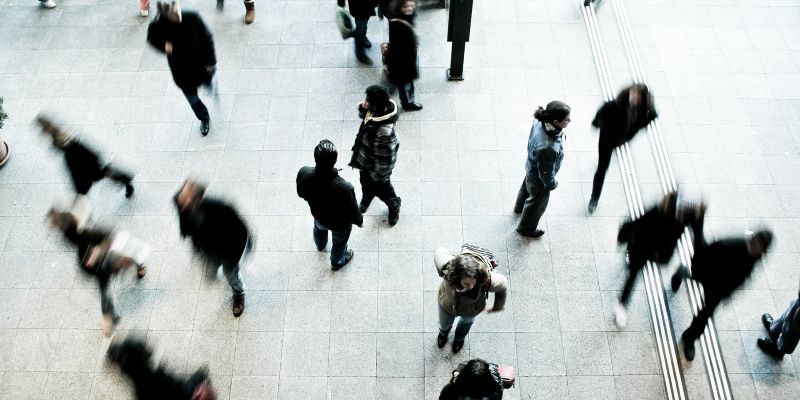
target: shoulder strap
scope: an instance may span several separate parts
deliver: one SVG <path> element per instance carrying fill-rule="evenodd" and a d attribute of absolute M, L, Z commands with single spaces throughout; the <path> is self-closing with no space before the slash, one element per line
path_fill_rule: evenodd
<path fill-rule="evenodd" d="M 399 18 L 390 19 L 390 22 L 400 22 L 406 26 L 414 32 L 415 32 L 415 30 L 414 26 L 407 21 L 404 20 Z"/>

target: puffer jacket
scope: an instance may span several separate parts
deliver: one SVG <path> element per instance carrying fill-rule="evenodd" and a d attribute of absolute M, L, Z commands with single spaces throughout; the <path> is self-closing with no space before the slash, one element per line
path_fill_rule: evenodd
<path fill-rule="evenodd" d="M 540 179 L 548 191 L 556 188 L 558 183 L 555 179 L 556 174 L 560 168 L 563 157 L 563 144 L 561 136 L 555 138 L 547 134 L 544 126 L 540 121 L 536 120 L 532 126 L 528 141 L 528 157 L 526 161 L 526 171 L 528 176 Z"/>
<path fill-rule="evenodd" d="M 456 316 L 475 316 L 483 312 L 486 306 L 489 291 L 495 293 L 495 300 L 493 306 L 495 310 L 503 309 L 507 297 L 508 281 L 506 277 L 498 273 L 490 272 L 490 279 L 482 286 L 478 288 L 477 298 L 472 298 L 456 291 L 445 279 L 441 282 L 438 293 L 438 300 L 441 307 L 448 312 Z M 450 263 L 455 257 L 450 251 L 444 248 L 440 248 L 435 251 L 434 258 L 434 263 L 440 277 L 444 277 L 450 267 Z M 485 268 L 491 270 L 480 257 L 467 253 L 469 255 L 475 257 L 475 260 Z"/>
<path fill-rule="evenodd" d="M 363 120 L 352 149 L 353 153 L 349 166 L 369 172 L 371 178 L 376 181 L 384 181 L 389 179 L 396 162 L 399 143 L 396 134 L 395 128 L 398 117 L 397 106 L 391 99 L 390 105 L 384 113 L 374 114 L 358 106 L 359 115 Z"/>

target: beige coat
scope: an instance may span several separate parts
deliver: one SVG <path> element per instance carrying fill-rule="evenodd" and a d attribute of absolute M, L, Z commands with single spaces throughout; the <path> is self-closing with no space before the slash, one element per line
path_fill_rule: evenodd
<path fill-rule="evenodd" d="M 481 313 L 485 309 L 488 292 L 495 292 L 495 298 L 493 307 L 494 311 L 503 309 L 506 300 L 508 285 L 508 281 L 506 277 L 498 273 L 490 272 L 490 284 L 481 288 L 477 299 L 473 299 L 460 295 L 444 278 L 440 285 L 438 293 L 438 300 L 441 307 L 448 312 L 456 316 L 475 316 Z M 444 248 L 439 248 L 435 251 L 434 258 L 434 263 L 437 269 L 439 276 L 444 277 L 447 270 L 450 266 L 450 262 L 454 259 L 454 255 L 448 250 Z M 485 264 L 481 258 L 475 256 L 475 260 L 485 268 L 491 271 L 491 267 Z"/>

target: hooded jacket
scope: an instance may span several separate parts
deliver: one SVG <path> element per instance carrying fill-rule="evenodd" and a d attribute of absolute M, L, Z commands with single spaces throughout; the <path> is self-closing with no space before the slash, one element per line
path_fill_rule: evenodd
<path fill-rule="evenodd" d="M 179 214 L 180 229 L 181 237 L 190 236 L 195 248 L 213 261 L 220 263 L 238 263 L 241 258 L 249 247 L 249 232 L 246 224 L 231 205 L 216 199 L 205 197 L 192 209 L 181 210 L 177 202 L 177 193 L 174 202 Z"/>
<path fill-rule="evenodd" d="M 475 257 L 476 261 L 484 268 L 489 270 L 489 281 L 465 293 L 460 293 L 443 278 L 438 291 L 438 300 L 441 307 L 450 314 L 457 316 L 476 316 L 485 310 L 489 291 L 495 293 L 494 309 L 499 310 L 503 308 L 507 297 L 508 281 L 506 277 L 498 273 L 491 272 L 491 267 L 485 264 L 482 258 L 466 253 L 467 255 Z M 445 248 L 440 248 L 435 251 L 434 258 L 434 263 L 440 277 L 444 277 L 451 266 L 451 261 L 456 257 Z"/>
<path fill-rule="evenodd" d="M 563 144 L 561 136 L 555 137 L 548 134 L 544 126 L 540 121 L 536 120 L 532 126 L 528 141 L 528 156 L 526 162 L 526 171 L 529 176 L 537 178 L 543 183 L 546 189 L 551 190 L 555 189 L 558 183 L 555 179 L 555 175 L 559 171 L 563 156 Z"/>
<path fill-rule="evenodd" d="M 182 89 L 193 89 L 211 81 L 211 73 L 207 70 L 207 66 L 215 66 L 217 62 L 215 52 L 212 35 L 198 14 L 190 11 L 183 11 L 181 22 L 175 23 L 160 15 L 155 18 L 148 28 L 147 40 L 158 52 L 165 53 L 165 42 L 170 41 L 173 46 L 172 54 L 167 56 L 169 66 L 176 85 Z"/>
<path fill-rule="evenodd" d="M 315 167 L 306 166 L 300 169 L 296 179 L 298 196 L 307 201 L 313 216 L 318 222 L 327 228 L 336 231 L 346 230 L 351 224 L 359 225 L 363 224 L 363 216 L 359 209 L 353 186 L 338 175 L 338 171 L 334 168 L 324 172 Z"/>
<path fill-rule="evenodd" d="M 359 105 L 358 109 L 359 115 L 363 119 L 352 149 L 353 153 L 349 166 L 368 172 L 374 181 L 384 181 L 389 179 L 396 162 L 399 143 L 396 135 L 395 128 L 398 117 L 396 104 L 390 99 L 390 104 L 386 111 L 374 114 L 364 109 Z"/>

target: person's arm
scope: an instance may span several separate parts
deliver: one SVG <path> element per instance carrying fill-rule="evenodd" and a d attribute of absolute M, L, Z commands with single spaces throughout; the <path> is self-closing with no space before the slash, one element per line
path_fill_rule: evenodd
<path fill-rule="evenodd" d="M 357 202 L 355 192 L 351 186 L 349 194 L 351 206 L 351 210 L 352 222 L 359 227 L 363 227 L 363 215 L 360 210 L 359 206 Z"/>
<path fill-rule="evenodd" d="M 201 36 L 200 40 L 202 40 L 204 49 L 202 56 L 205 61 L 203 62 L 207 68 L 214 67 L 217 62 L 212 34 L 206 25 L 201 18 L 197 14 L 196 18 L 196 22 L 201 32 Z"/>
<path fill-rule="evenodd" d="M 602 128 L 607 121 L 609 113 L 613 106 L 613 101 L 608 101 L 603 104 L 598 110 L 592 122 L 591 121 L 592 126 L 598 128 Z"/>
<path fill-rule="evenodd" d="M 495 299 L 492 307 L 490 311 L 498 311 L 503 310 L 506 300 L 507 296 L 508 282 L 507 278 L 503 275 L 495 272 L 490 272 L 491 280 L 491 285 L 489 291 L 495 293 Z"/>
<path fill-rule="evenodd" d="M 148 27 L 147 38 L 147 42 L 151 45 L 158 51 L 162 53 L 166 53 L 165 49 L 165 45 L 167 40 L 164 34 L 163 24 L 158 18 L 154 22 L 150 23 Z"/>
<path fill-rule="evenodd" d="M 556 152 L 549 148 L 538 151 L 538 166 L 537 166 L 539 177 L 547 190 L 554 190 L 558 184 L 555 178 L 555 168 Z"/>

